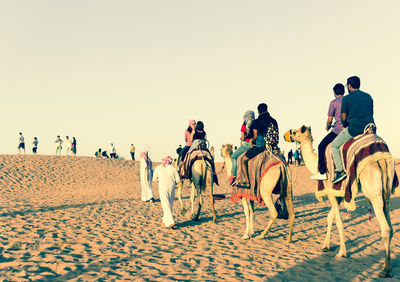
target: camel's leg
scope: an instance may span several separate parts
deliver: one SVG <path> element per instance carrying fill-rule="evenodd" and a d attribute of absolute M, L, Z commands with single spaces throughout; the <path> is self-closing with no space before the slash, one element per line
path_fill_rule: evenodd
<path fill-rule="evenodd" d="M 328 193 L 328 198 L 331 204 L 335 219 L 336 219 L 336 223 L 339 234 L 340 242 L 340 248 L 338 253 L 335 257 L 346 257 L 347 255 L 344 236 L 343 223 L 340 214 L 339 205 L 341 201 L 342 200 L 338 200 L 335 196 Z"/>
<path fill-rule="evenodd" d="M 243 207 L 246 220 L 246 229 L 244 235 L 243 234 L 242 239 L 249 239 L 251 237 L 249 233 L 250 233 L 250 210 L 247 201 L 247 199 L 243 197 L 242 200 Z"/>
<path fill-rule="evenodd" d="M 289 222 L 289 231 L 287 243 L 293 243 L 292 235 L 294 222 L 295 216 L 293 201 L 292 194 L 292 185 L 286 181 L 287 185 L 286 186 L 286 192 L 287 190 L 285 201 L 287 208 L 289 216 L 288 218 Z"/>
<path fill-rule="evenodd" d="M 182 180 L 178 183 L 177 188 L 177 197 L 180 204 L 181 210 L 181 214 L 184 215 L 187 211 L 183 204 L 182 198 L 181 196 L 183 188 L 184 180 Z"/>
<path fill-rule="evenodd" d="M 260 192 L 261 196 L 264 201 L 270 212 L 270 219 L 268 224 L 264 231 L 260 235 L 255 238 L 260 239 L 264 239 L 267 233 L 272 225 L 275 221 L 278 214 L 275 208 L 272 197 L 272 193 L 281 176 L 281 166 L 275 166 L 270 168 L 267 174 L 265 175 L 260 184 Z"/>
<path fill-rule="evenodd" d="M 210 199 L 213 215 L 213 222 L 216 223 L 217 223 L 217 218 L 215 210 L 214 200 L 213 193 L 213 184 L 211 180 L 210 187 Z"/>
<path fill-rule="evenodd" d="M 321 249 L 323 252 L 327 252 L 330 251 L 330 240 L 332 225 L 333 221 L 335 217 L 335 213 L 333 207 L 331 207 L 327 217 L 327 222 L 328 224 L 326 236 L 322 246 Z"/>
<path fill-rule="evenodd" d="M 196 189 L 197 191 L 197 196 L 199 200 L 197 211 L 195 215 L 194 216 L 193 220 L 198 221 L 199 219 L 200 214 L 203 203 L 203 197 L 202 193 L 201 188 Z"/>
<path fill-rule="evenodd" d="M 372 205 L 381 230 L 381 236 L 384 243 L 386 256 L 383 271 L 378 275 L 381 277 L 392 277 L 391 272 L 390 245 L 392 234 L 392 230 L 390 218 L 390 207 L 389 205 L 390 189 L 387 184 L 388 180 L 387 165 L 385 161 L 377 161 L 379 162 L 364 169 L 360 176 L 362 189 L 365 195 L 370 201 Z"/>
<path fill-rule="evenodd" d="M 252 237 L 250 236 L 254 235 L 253 221 L 254 217 L 254 201 L 250 200 L 249 203 L 248 208 L 249 206 L 249 236 Z"/>
<path fill-rule="evenodd" d="M 270 212 L 270 219 L 265 229 L 260 235 L 255 238 L 260 239 L 265 239 L 266 235 L 268 232 L 270 228 L 275 221 L 277 217 L 278 214 L 275 208 L 272 197 L 272 194 L 265 193 L 261 193 L 261 195 L 264 201 Z"/>
<path fill-rule="evenodd" d="M 195 210 L 194 212 L 195 196 L 195 189 L 196 191 L 195 185 L 196 184 L 192 183 L 191 188 L 191 193 L 190 197 L 191 203 L 191 218 L 194 218 Z"/>

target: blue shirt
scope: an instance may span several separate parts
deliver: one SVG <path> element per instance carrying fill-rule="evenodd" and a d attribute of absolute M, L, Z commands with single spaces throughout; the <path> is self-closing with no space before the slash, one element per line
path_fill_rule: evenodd
<path fill-rule="evenodd" d="M 373 114 L 373 100 L 370 95 L 364 92 L 359 90 L 355 90 L 344 96 L 342 100 L 341 113 L 346 113 L 348 121 L 348 131 L 350 135 L 354 137 L 358 135 L 363 133 L 366 125 L 370 123 L 374 123 Z"/>

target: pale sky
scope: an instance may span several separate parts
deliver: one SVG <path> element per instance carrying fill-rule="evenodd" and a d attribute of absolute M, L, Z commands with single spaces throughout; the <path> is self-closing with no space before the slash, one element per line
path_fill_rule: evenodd
<path fill-rule="evenodd" d="M 333 99 L 332 88 L 336 83 L 345 83 L 348 76 L 356 75 L 361 78 L 361 90 L 371 94 L 374 100 L 375 119 L 379 135 L 384 139 L 395 157 L 400 157 L 399 126 L 400 87 L 398 82 L 400 71 L 400 1 L 349 1 L 298 0 L 288 1 L 189 1 L 153 0 L 133 1 L 0 1 L 0 105 L 1 131 L 0 154 L 17 154 L 18 132 L 23 131 L 29 154 L 33 137 L 39 137 L 39 154 L 55 154 L 55 136 L 75 136 L 78 143 L 78 155 L 92 156 L 99 147 L 106 149 L 111 141 L 115 144 L 119 155 L 129 158 L 129 146 L 132 142 L 139 152 L 149 145 L 152 158 L 157 161 L 166 155 L 176 156 L 175 150 L 179 144 L 184 144 L 183 135 L 189 119 L 204 121 L 209 141 L 218 154 L 222 143 L 238 144 L 243 113 L 248 110 L 256 111 L 258 103 L 267 102 L 271 114 L 278 121 L 281 137 L 288 129 L 297 128 L 304 124 L 312 127 L 315 148 L 326 134 L 325 127 L 329 102 Z M 295 146 L 281 139 L 280 146 L 286 152 Z"/>

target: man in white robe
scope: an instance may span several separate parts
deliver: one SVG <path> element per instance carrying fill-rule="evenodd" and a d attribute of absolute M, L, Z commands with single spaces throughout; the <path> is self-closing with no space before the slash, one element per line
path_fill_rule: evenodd
<path fill-rule="evenodd" d="M 171 156 L 168 156 L 163 159 L 163 164 L 157 167 L 154 172 L 154 176 L 153 181 L 158 181 L 159 185 L 159 196 L 163 211 L 163 216 L 162 221 L 165 226 L 172 229 L 177 229 L 173 217 L 173 207 L 174 193 L 175 187 L 180 181 L 179 173 L 175 167 L 171 165 L 173 160 Z"/>
<path fill-rule="evenodd" d="M 152 166 L 152 162 L 148 155 L 148 152 L 142 152 L 140 155 L 140 170 L 141 192 L 141 200 L 147 202 L 151 201 L 155 203 L 155 200 L 153 196 L 152 187 L 152 177 L 153 173 Z"/>

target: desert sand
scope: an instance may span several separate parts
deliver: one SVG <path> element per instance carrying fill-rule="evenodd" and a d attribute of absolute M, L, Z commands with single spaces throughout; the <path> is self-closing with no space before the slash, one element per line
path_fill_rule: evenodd
<path fill-rule="evenodd" d="M 233 204 L 229 198 L 231 191 L 224 172 L 219 175 L 220 185 L 215 187 L 215 193 L 224 194 L 227 198 L 216 201 L 216 211 L 220 222 L 214 225 L 207 198 L 199 222 L 194 222 L 179 214 L 179 203 L 175 201 L 174 214 L 179 230 L 164 229 L 161 224 L 162 211 L 160 203 L 145 203 L 140 200 L 139 162 L 111 159 L 97 159 L 89 157 L 23 156 L 0 155 L 0 161 L 0 279 L 23 281 L 34 280 L 69 280 L 76 281 L 99 280 L 152 280 L 156 281 L 181 280 L 244 280 L 333 281 L 338 280 L 359 281 L 369 279 L 376 280 L 384 259 L 384 251 L 378 224 L 375 217 L 369 222 L 369 202 L 359 194 L 356 209 L 344 222 L 348 258 L 335 259 L 339 241 L 336 226 L 332 227 L 332 252 L 323 253 L 319 250 L 326 231 L 326 218 L 329 208 L 328 201 L 317 202 L 314 196 L 315 183 L 309 179 L 310 174 L 305 167 L 291 168 L 295 182 L 293 188 L 296 217 L 292 244 L 286 244 L 288 227 L 286 220 L 277 220 L 265 240 L 242 240 L 245 220 L 240 203 Z M 393 278 L 400 281 L 400 261 L 398 257 L 400 242 L 398 233 L 400 222 L 400 199 L 393 196 L 391 202 L 391 217 L 395 234 L 392 241 Z M 258 233 L 267 225 L 269 213 L 266 208 L 256 204 L 255 228 Z M 182 193 L 189 208 L 189 188 Z M 158 199 L 158 186 L 154 184 L 154 194 Z M 223 163 L 219 163 L 216 167 L 220 171 Z M 341 209 L 342 215 L 346 215 L 346 209 Z"/>

